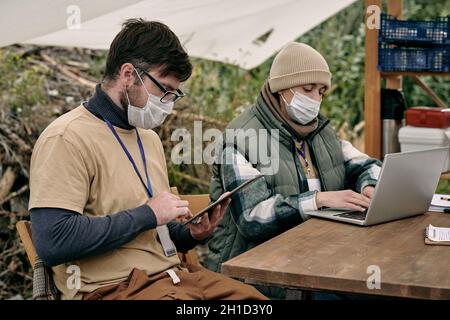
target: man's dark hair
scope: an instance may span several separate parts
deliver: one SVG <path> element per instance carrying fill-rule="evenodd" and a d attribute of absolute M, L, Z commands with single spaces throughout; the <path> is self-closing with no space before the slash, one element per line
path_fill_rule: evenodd
<path fill-rule="evenodd" d="M 135 66 L 147 70 L 153 68 L 160 68 L 160 72 L 161 76 L 174 75 L 179 81 L 185 81 L 191 76 L 192 70 L 192 65 L 187 54 L 183 48 L 177 36 L 163 23 L 152 21 L 146 21 L 142 19 L 129 19 L 122 25 L 122 29 L 115 37 L 111 44 L 106 63 L 104 78 L 108 80 L 115 80 L 123 63 L 131 63 Z"/>

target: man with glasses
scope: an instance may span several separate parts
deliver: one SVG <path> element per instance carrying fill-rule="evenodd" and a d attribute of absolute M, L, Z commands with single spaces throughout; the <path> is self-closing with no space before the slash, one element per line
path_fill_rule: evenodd
<path fill-rule="evenodd" d="M 160 99 L 161 102 L 164 103 L 176 102 L 177 101 L 184 97 L 186 95 L 179 89 L 174 89 L 168 85 L 166 86 L 170 88 L 170 90 L 168 90 L 157 80 L 150 74 L 141 68 L 140 71 L 144 74 L 160 89 L 163 94 Z"/>
<path fill-rule="evenodd" d="M 34 148 L 31 163 L 29 208 L 31 212 L 33 241 L 40 259 L 54 270 L 53 279 L 64 299 L 265 299 L 254 288 L 199 267 L 181 264 L 176 251 L 186 252 L 208 239 L 222 218 L 228 203 L 215 207 L 211 216 L 203 216 L 200 223 L 184 226 L 175 219 L 192 216 L 187 202 L 170 193 L 165 157 L 160 139 L 152 129 L 162 124 L 176 101 L 184 96 L 178 86 L 191 76 L 192 66 L 176 35 L 165 24 L 135 19 L 127 21 L 111 45 L 106 64 L 104 79 L 96 88 L 95 93 L 88 101 L 52 122 L 40 136 Z M 75 275 L 69 270 L 80 270 Z"/>

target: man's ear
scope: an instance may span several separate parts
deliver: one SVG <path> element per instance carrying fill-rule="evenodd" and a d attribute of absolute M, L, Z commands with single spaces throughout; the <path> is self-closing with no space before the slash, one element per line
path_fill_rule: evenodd
<path fill-rule="evenodd" d="M 134 77 L 134 66 L 130 63 L 123 63 L 119 71 L 119 81 L 127 88 L 133 85 L 135 80 Z"/>

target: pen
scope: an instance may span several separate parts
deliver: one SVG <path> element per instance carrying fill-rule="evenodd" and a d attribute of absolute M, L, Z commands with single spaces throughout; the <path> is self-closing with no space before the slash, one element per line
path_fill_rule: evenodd
<path fill-rule="evenodd" d="M 449 201 L 450 201 L 450 198 L 446 197 L 440 197 L 440 200 Z"/>

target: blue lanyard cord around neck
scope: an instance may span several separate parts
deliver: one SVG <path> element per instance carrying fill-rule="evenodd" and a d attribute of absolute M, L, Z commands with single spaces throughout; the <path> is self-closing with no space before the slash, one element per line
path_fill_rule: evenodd
<path fill-rule="evenodd" d="M 308 170 L 309 168 L 309 164 L 306 156 L 305 141 L 306 140 L 301 140 L 300 144 L 300 148 L 296 147 L 298 146 L 295 147 L 297 151 L 303 159 L 305 161 L 305 165 Z"/>
<path fill-rule="evenodd" d="M 137 141 L 140 151 L 145 171 L 147 181 L 147 185 L 146 186 L 134 160 L 124 144 L 118 135 L 116 131 L 110 121 L 104 118 L 104 120 L 121 146 L 127 156 L 133 167 L 141 182 L 145 188 L 150 199 L 153 195 L 153 193 L 148 172 L 147 167 L 144 149 L 138 132 L 137 128 L 135 128 L 137 137 Z"/>
<path fill-rule="evenodd" d="M 300 156 L 302 157 L 305 162 L 305 167 L 308 177 L 311 173 L 311 167 L 309 164 L 308 159 L 306 156 L 305 140 L 302 140 L 300 143 L 300 148 L 298 148 L 296 144 L 295 148 Z"/>

